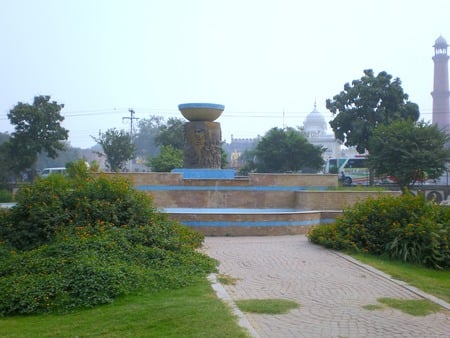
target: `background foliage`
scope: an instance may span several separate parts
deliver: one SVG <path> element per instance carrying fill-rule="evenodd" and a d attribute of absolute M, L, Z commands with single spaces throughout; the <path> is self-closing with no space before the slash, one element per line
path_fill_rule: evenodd
<path fill-rule="evenodd" d="M 50 96 L 35 96 L 32 104 L 19 102 L 7 115 L 10 122 L 16 129 L 10 136 L 8 140 L 0 145 L 0 156 L 2 164 L 1 170 L 9 176 L 19 177 L 20 173 L 35 166 L 39 153 L 45 153 L 51 158 L 55 158 L 59 151 L 63 150 L 65 145 L 62 141 L 68 140 L 68 130 L 62 127 L 61 124 L 64 120 L 61 111 L 64 105 L 50 100 Z"/>
<path fill-rule="evenodd" d="M 380 125 L 374 130 L 369 142 L 369 146 L 370 152 L 368 156 L 368 164 L 374 171 L 376 176 L 382 177 L 389 176 L 395 179 L 395 181 L 403 191 L 407 189 L 418 181 L 422 181 L 433 178 L 437 178 L 446 170 L 446 163 L 449 157 L 449 149 L 445 147 L 449 137 L 447 133 L 439 130 L 437 126 L 428 124 L 422 121 L 416 123 L 409 120 L 398 120 L 386 125 Z"/>
<path fill-rule="evenodd" d="M 152 171 L 159 172 L 169 172 L 175 168 L 183 168 L 183 151 L 174 147 L 170 145 L 165 146 L 161 146 L 160 151 L 160 155 L 156 157 L 150 158 L 149 163 L 149 167 L 151 167 Z"/>
<path fill-rule="evenodd" d="M 110 169 L 112 172 L 116 172 L 120 171 L 124 168 L 127 161 L 135 157 L 134 151 L 135 153 L 136 148 L 132 141 L 131 136 L 129 133 L 123 130 L 118 130 L 114 128 L 108 130 L 104 133 L 99 133 L 99 138 L 92 138 L 103 148 L 103 153 L 97 152 L 98 155 L 102 156 L 106 156 L 106 167 Z"/>
<path fill-rule="evenodd" d="M 273 128 L 266 133 L 258 143 L 255 150 L 252 154 L 254 158 L 246 170 L 249 171 L 255 170 L 258 172 L 272 173 L 273 172 L 296 172 L 300 171 L 309 172 L 316 172 L 320 170 L 324 163 L 322 156 L 323 148 L 310 144 L 300 131 L 289 127 L 284 129 L 278 128 Z"/>

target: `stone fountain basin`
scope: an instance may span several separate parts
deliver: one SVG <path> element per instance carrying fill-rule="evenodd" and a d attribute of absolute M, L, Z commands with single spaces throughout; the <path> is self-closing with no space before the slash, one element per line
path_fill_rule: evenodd
<path fill-rule="evenodd" d="M 224 105 L 208 103 L 187 103 L 183 104 L 179 104 L 178 108 L 183 116 L 190 121 L 209 121 L 211 122 L 217 119 L 222 113 L 224 109 Z"/>

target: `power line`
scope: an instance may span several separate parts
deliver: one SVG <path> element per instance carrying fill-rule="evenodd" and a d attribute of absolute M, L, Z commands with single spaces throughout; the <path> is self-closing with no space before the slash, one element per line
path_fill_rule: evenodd
<path fill-rule="evenodd" d="M 134 118 L 135 111 L 131 108 L 127 110 L 130 112 L 130 117 L 122 117 L 122 120 L 130 120 L 130 138 L 133 139 L 133 121 L 135 120 L 139 120 L 139 118 L 135 117 Z"/>
<path fill-rule="evenodd" d="M 247 118 L 251 117 L 258 118 L 278 118 L 283 116 L 286 118 L 292 118 L 305 116 L 311 112 L 302 111 L 294 111 L 290 112 L 282 111 L 276 112 L 272 111 L 268 112 L 241 111 L 241 112 L 232 111 L 223 113 L 222 118 Z M 87 117 L 103 115 L 122 114 L 125 108 L 105 108 L 107 109 L 88 110 L 67 112 L 62 115 L 66 118 L 79 117 Z M 162 109 L 153 115 L 164 116 L 162 115 L 172 116 L 178 114 L 178 111 L 170 109 Z M 420 113 L 424 115 L 428 116 L 432 114 L 432 109 L 422 109 Z M 9 120 L 5 114 L 4 116 L 0 115 L 0 121 Z M 146 108 L 145 110 L 157 110 L 152 108 Z M 130 119 L 130 116 L 125 118 Z"/>

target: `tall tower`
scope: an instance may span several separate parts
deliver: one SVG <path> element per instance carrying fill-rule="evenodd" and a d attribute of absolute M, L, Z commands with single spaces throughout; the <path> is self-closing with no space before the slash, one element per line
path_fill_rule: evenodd
<path fill-rule="evenodd" d="M 449 90 L 448 69 L 448 61 L 449 57 L 447 54 L 447 49 L 448 45 L 445 39 L 441 36 L 439 36 L 434 45 L 435 50 L 435 54 L 432 59 L 434 63 L 434 83 L 433 92 L 431 93 L 433 100 L 432 123 L 437 125 L 440 129 L 444 129 L 450 132 L 450 122 L 449 99 L 450 94 Z"/>

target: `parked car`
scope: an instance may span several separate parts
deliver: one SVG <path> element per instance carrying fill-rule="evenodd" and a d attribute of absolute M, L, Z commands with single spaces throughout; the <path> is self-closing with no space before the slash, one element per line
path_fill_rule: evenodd
<path fill-rule="evenodd" d="M 66 172 L 66 168 L 64 167 L 56 167 L 54 168 L 45 168 L 40 172 L 40 176 L 43 177 L 47 177 L 53 174 L 65 174 Z"/>

